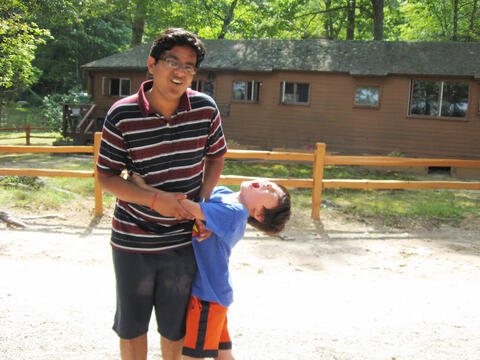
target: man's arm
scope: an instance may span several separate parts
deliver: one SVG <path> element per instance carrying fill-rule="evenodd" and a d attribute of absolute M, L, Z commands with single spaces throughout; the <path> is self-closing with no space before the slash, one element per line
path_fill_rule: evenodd
<path fill-rule="evenodd" d="M 202 197 L 208 200 L 214 187 L 215 187 L 223 170 L 224 160 L 224 156 L 214 158 L 206 158 L 204 166 L 204 169 L 202 185 L 200 190 L 199 197 Z"/>
<path fill-rule="evenodd" d="M 188 211 L 183 208 L 179 201 L 186 198 L 186 195 L 181 193 L 170 193 L 155 189 L 158 194 L 156 199 L 154 199 L 155 192 L 144 188 L 142 188 L 131 182 L 125 180 L 121 177 L 116 175 L 108 175 L 99 172 L 98 177 L 99 183 L 102 189 L 114 195 L 121 200 L 149 207 L 153 204 L 153 209 L 164 216 L 172 216 L 179 220 L 195 218 Z"/>
<path fill-rule="evenodd" d="M 205 162 L 204 167 L 203 179 L 201 189 L 200 187 L 199 197 L 208 200 L 210 197 L 211 193 L 216 185 L 221 174 L 223 169 L 224 159 L 223 154 L 221 157 L 213 158 L 206 158 Z M 196 225 L 199 233 L 197 237 L 198 241 L 202 241 L 206 239 L 211 235 L 211 231 L 205 229 L 205 225 L 198 219 L 196 221 Z"/>

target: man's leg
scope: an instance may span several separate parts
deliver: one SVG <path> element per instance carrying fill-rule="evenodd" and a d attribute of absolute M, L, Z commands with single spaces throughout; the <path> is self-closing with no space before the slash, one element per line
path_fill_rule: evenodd
<path fill-rule="evenodd" d="M 120 352 L 122 360 L 147 360 L 147 347 L 148 349 L 147 340 L 147 333 L 132 339 L 120 339 Z M 167 360 L 168 358 L 163 357 Z"/>
<path fill-rule="evenodd" d="M 181 354 L 184 341 L 184 339 L 179 340 L 177 341 L 173 341 L 161 336 L 161 340 L 160 341 L 161 345 L 162 357 L 163 360 L 181 360 Z"/>

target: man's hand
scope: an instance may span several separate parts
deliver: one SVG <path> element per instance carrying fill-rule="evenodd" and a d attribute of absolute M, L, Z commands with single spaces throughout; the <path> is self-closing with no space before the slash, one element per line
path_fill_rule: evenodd
<path fill-rule="evenodd" d="M 204 240 L 211 236 L 212 232 L 209 230 L 207 230 L 204 224 L 201 220 L 197 219 L 196 218 L 195 222 L 197 229 L 198 232 L 197 241 L 200 241 L 199 242 Z"/>
<path fill-rule="evenodd" d="M 178 220 L 182 220 L 186 219 L 193 220 L 194 216 L 184 209 L 179 202 L 181 199 L 186 199 L 186 195 L 182 193 L 173 193 L 157 190 L 158 194 L 157 198 L 154 204 L 153 209 L 159 213 L 165 216 L 174 217 Z"/>
<path fill-rule="evenodd" d="M 182 193 L 171 193 L 162 191 L 155 188 L 147 184 L 143 178 L 135 174 L 133 174 L 128 176 L 128 181 L 145 190 L 152 192 L 152 197 L 156 191 L 158 193 L 157 197 L 153 205 L 153 209 L 163 215 L 170 217 L 174 217 L 178 220 L 182 220 L 186 219 L 193 220 L 195 217 L 183 208 L 179 201 L 183 199 L 186 199 L 186 195 Z"/>

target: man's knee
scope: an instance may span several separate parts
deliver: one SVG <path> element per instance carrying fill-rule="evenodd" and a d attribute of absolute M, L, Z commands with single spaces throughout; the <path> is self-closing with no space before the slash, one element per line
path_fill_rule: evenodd
<path fill-rule="evenodd" d="M 135 338 L 129 339 L 124 339 L 120 338 L 120 351 L 122 360 L 146 360 L 147 356 L 147 335 L 143 334 Z"/>

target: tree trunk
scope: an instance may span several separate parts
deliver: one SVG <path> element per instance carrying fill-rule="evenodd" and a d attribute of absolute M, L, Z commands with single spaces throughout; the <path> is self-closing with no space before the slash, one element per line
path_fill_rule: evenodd
<path fill-rule="evenodd" d="M 354 40 L 355 28 L 355 18 L 356 4 L 356 0 L 350 0 L 348 5 L 347 16 L 347 30 L 346 39 L 349 40 Z"/>
<path fill-rule="evenodd" d="M 478 0 L 474 0 L 473 7 L 470 20 L 469 28 L 469 32 L 467 36 L 466 41 L 472 41 L 472 36 L 474 31 L 474 27 L 476 15 L 478 4 Z"/>
<path fill-rule="evenodd" d="M 326 17 L 324 25 L 326 39 L 333 39 L 332 22 L 331 18 L 332 16 L 331 11 L 330 13 L 331 0 L 326 0 L 325 3 L 325 13 Z"/>
<path fill-rule="evenodd" d="M 457 40 L 458 22 L 458 0 L 453 0 L 453 35 L 452 40 L 455 41 Z"/>
<path fill-rule="evenodd" d="M 132 20 L 132 37 L 131 46 L 134 47 L 141 44 L 144 32 L 144 28 L 147 10 L 147 0 L 137 0 L 135 9 L 133 13 Z"/>
<path fill-rule="evenodd" d="M 3 110 L 3 97 L 2 90 L 0 87 L 0 128 L 3 120 L 2 116 Z"/>
<path fill-rule="evenodd" d="M 229 27 L 232 22 L 234 18 L 234 11 L 237 5 L 238 0 L 234 0 L 230 6 L 228 13 L 224 19 L 221 31 L 218 37 L 218 39 L 224 39 Z"/>
<path fill-rule="evenodd" d="M 372 0 L 373 12 L 374 29 L 373 30 L 374 40 L 383 40 L 383 29 L 384 11 L 383 13 L 384 5 L 384 0 Z"/>

